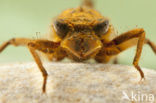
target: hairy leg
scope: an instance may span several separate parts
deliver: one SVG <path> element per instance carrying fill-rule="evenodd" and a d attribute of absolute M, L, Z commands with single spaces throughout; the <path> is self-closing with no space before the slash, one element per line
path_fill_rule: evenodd
<path fill-rule="evenodd" d="M 32 47 L 30 46 L 32 45 L 28 46 L 29 49 L 33 57 L 41 72 L 44 79 L 43 82 L 42 90 L 44 94 L 45 90 L 46 92 L 46 86 L 48 73 L 47 72 L 43 66 L 39 56 L 38 55 L 35 51 L 36 50 Z"/>
<path fill-rule="evenodd" d="M 113 61 L 113 64 L 118 64 L 118 58 L 116 56 Z"/>
<path fill-rule="evenodd" d="M 153 50 L 156 54 L 155 49 L 156 51 L 156 45 L 147 39 L 145 39 L 145 31 L 142 29 L 135 29 L 133 30 L 132 30 L 122 34 L 111 41 L 107 44 L 106 44 L 104 48 L 101 52 L 101 53 L 105 53 L 103 54 L 110 56 L 116 55 L 125 50 L 135 45 L 137 45 L 137 48 L 135 56 L 133 62 L 133 64 L 135 67 L 139 72 L 141 76 L 141 80 L 142 79 L 144 78 L 144 74 L 139 65 L 138 65 L 142 50 L 144 43 L 150 44 L 149 45 Z"/>
<path fill-rule="evenodd" d="M 156 55 L 156 45 L 148 39 L 147 40 L 146 38 L 145 43 L 149 45 L 155 53 Z"/>
<path fill-rule="evenodd" d="M 59 43 L 51 42 L 53 41 L 43 40 L 33 40 L 25 38 L 15 38 L 3 43 L 0 47 L 0 52 L 2 52 L 8 45 L 23 46 L 27 46 L 29 49 L 33 57 L 41 72 L 43 76 L 44 80 L 43 79 L 43 84 L 42 88 L 43 94 L 46 90 L 46 83 L 48 74 L 47 73 L 44 67 L 43 66 L 41 61 L 37 53 L 36 54 L 36 50 L 46 53 L 50 53 L 49 54 L 54 52 L 59 46 Z"/>
<path fill-rule="evenodd" d="M 26 46 L 27 44 L 28 43 L 32 41 L 31 39 L 23 38 L 12 38 L 14 39 L 10 39 L 10 40 L 5 42 L 1 45 L 0 46 L 0 52 L 2 52 L 6 47 L 10 45 L 19 46 L 19 45 L 22 46 Z"/>

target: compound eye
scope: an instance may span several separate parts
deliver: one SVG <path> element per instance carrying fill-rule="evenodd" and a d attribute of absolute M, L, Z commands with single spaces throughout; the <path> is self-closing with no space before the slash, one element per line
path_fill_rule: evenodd
<path fill-rule="evenodd" d="M 106 33 L 108 30 L 109 26 L 109 22 L 110 21 L 106 20 L 104 22 L 97 24 L 93 27 L 93 29 L 97 35 L 101 35 Z"/>
<path fill-rule="evenodd" d="M 64 38 L 68 32 L 69 31 L 69 27 L 68 24 L 64 23 L 60 21 L 56 21 L 54 24 L 55 29 L 57 34 L 60 38 Z"/>

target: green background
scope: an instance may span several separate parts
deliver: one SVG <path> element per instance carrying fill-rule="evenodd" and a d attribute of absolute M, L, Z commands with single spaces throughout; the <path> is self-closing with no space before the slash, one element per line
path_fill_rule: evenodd
<path fill-rule="evenodd" d="M 48 27 L 51 22 L 52 18 L 56 16 L 64 10 L 64 9 L 71 8 L 79 6 L 80 2 L 80 0 L 0 0 L 0 44 L 5 41 L 11 38 L 16 37 L 22 37 L 37 38 L 36 33 L 36 32 L 40 32 L 40 35 L 44 35 L 44 34 L 48 33 Z M 147 35 L 145 36 L 156 43 L 156 0 L 95 0 L 95 6 L 98 11 L 99 11 L 105 16 L 110 18 L 112 23 L 115 27 L 119 34 L 128 30 L 130 30 L 137 27 L 146 29 L 145 30 Z M 15 62 L 21 61 L 19 62 L 33 61 L 33 60 L 29 52 L 26 48 L 22 47 L 14 48 L 16 47 L 10 46 L 4 51 L 4 52 L 0 54 L 0 63 Z M 145 45 L 143 51 L 142 56 L 140 61 L 140 65 L 143 67 L 156 69 L 156 56 L 152 51 L 149 46 Z M 126 64 L 131 65 L 133 60 L 136 49 L 135 47 L 133 48 L 128 50 L 124 52 L 119 55 L 120 60 L 120 64 Z"/>

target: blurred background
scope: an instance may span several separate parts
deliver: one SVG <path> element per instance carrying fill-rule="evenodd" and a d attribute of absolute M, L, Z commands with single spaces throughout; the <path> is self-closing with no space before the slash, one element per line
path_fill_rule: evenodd
<path fill-rule="evenodd" d="M 8 40 L 14 37 L 22 37 L 37 38 L 36 32 L 40 32 L 41 33 L 37 36 L 41 36 L 47 33 L 48 33 L 49 25 L 51 22 L 51 20 L 64 10 L 68 8 L 73 8 L 78 6 L 81 2 L 81 0 L 0 0 L 0 44 L 7 40 Z M 113 25 L 118 33 L 119 34 L 137 27 L 142 28 L 144 28 L 146 32 L 146 37 L 155 42 L 156 44 L 156 11 L 155 13 L 156 7 L 156 0 L 95 0 L 95 6 L 98 11 L 103 15 L 110 18 Z M 23 47 L 16 47 L 10 46 L 2 53 L 0 53 L 0 63 L 17 62 L 24 62 L 33 61 L 32 57 L 29 52 L 27 48 Z M 143 67 L 154 69 L 156 69 L 156 56 L 150 48 L 149 46 L 145 45 L 143 49 L 142 58 L 141 56 L 140 65 Z M 133 60 L 135 53 L 136 49 L 135 47 L 130 49 L 129 49 L 119 55 L 119 63 L 121 64 L 132 65 Z"/>

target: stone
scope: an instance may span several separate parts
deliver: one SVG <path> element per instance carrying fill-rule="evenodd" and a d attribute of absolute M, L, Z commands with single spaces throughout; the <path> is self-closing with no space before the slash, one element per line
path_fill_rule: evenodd
<path fill-rule="evenodd" d="M 44 67 L 45 67 L 49 75 L 48 77 L 47 84 L 46 94 L 42 94 L 42 83 L 43 79 L 41 73 L 38 68 L 34 62 L 32 63 L 24 63 L 0 64 L 0 103 L 156 103 L 156 71 L 149 69 L 142 69 L 145 74 L 145 81 L 140 82 L 140 76 L 138 71 L 132 66 L 119 65 L 107 64 L 100 64 L 78 63 L 56 63 L 58 62 L 50 63 L 44 63 Z"/>

